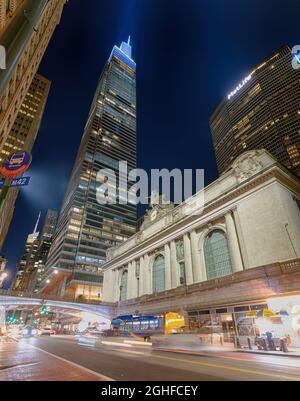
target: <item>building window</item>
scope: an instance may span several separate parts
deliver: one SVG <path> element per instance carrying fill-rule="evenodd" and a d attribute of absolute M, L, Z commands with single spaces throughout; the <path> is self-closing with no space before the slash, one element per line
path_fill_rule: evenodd
<path fill-rule="evenodd" d="M 153 293 L 157 293 L 161 292 L 165 290 L 165 259 L 163 255 L 159 255 L 155 260 L 153 266 Z"/>
<path fill-rule="evenodd" d="M 125 301 L 127 298 L 127 290 L 128 276 L 128 272 L 129 271 L 125 270 L 122 275 L 121 279 L 120 290 L 120 301 Z"/>
<path fill-rule="evenodd" d="M 226 236 L 224 232 L 220 230 L 215 230 L 210 233 L 206 238 L 204 244 L 204 252 L 205 260 L 207 275 L 208 280 L 232 274 L 233 272 L 232 265 L 229 252 L 228 242 Z"/>

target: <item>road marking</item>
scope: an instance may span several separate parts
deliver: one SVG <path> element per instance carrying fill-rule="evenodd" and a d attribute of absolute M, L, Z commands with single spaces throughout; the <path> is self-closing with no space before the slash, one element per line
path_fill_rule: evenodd
<path fill-rule="evenodd" d="M 59 360 L 69 364 L 75 367 L 87 372 L 88 373 L 96 376 L 100 378 L 104 381 L 115 381 L 114 379 L 89 369 L 83 366 L 76 363 L 70 361 L 64 358 L 58 356 L 42 349 L 31 344 L 27 344 L 31 347 L 46 354 L 55 358 Z"/>
<path fill-rule="evenodd" d="M 33 362 L 31 363 L 25 363 L 17 365 L 16 365 L 0 368 L 0 372 L 1 372 L 13 369 L 21 368 L 26 367 L 35 366 L 40 364 L 40 362 Z"/>
<path fill-rule="evenodd" d="M 118 347 L 125 347 L 130 348 L 133 346 L 130 344 L 120 343 L 116 342 L 102 341 L 100 342 L 105 345 L 110 345 Z"/>
<path fill-rule="evenodd" d="M 142 342 L 130 340 L 124 340 L 124 343 L 134 345 L 143 346 L 141 347 L 145 346 L 152 347 L 152 343 L 146 342 Z"/>
<path fill-rule="evenodd" d="M 290 376 L 280 375 L 258 371 L 255 371 L 247 369 L 230 367 L 230 366 L 221 365 L 208 363 L 196 361 L 188 360 L 177 358 L 167 357 L 155 355 L 151 355 L 150 357 L 169 360 L 174 361 L 178 361 L 193 364 L 220 369 L 225 369 L 237 372 L 248 374 L 252 374 L 260 376 L 279 378 L 289 380 L 300 381 L 300 376 Z"/>

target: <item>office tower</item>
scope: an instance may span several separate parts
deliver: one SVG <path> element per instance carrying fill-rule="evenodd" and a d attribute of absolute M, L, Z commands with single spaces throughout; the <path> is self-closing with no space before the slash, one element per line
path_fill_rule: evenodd
<path fill-rule="evenodd" d="M 24 252 L 20 261 L 17 266 L 17 271 L 15 279 L 13 286 L 13 290 L 20 291 L 28 291 L 29 286 L 30 282 L 30 278 L 34 269 L 34 265 L 39 243 L 39 236 L 38 227 L 41 215 L 40 212 L 33 232 L 33 233 L 28 235 L 27 239 L 25 243 Z"/>
<path fill-rule="evenodd" d="M 293 56 L 291 50 L 288 46 L 284 46 L 272 55 L 264 60 L 250 72 L 247 76 L 221 103 L 212 115 L 210 123 L 219 172 L 221 174 L 225 172 L 236 158 L 245 151 L 264 148 L 270 152 L 279 162 L 296 174 L 300 176 L 300 69 L 294 69 L 292 64 Z"/>
<path fill-rule="evenodd" d="M 49 209 L 46 215 L 44 225 L 41 234 L 37 251 L 35 258 L 34 266 L 34 270 L 31 276 L 29 290 L 38 292 L 39 288 L 45 268 L 46 261 L 48 256 L 56 226 L 57 223 L 58 213 L 57 211 Z"/>
<path fill-rule="evenodd" d="M 6 50 L 6 69 L 0 70 L 0 151 L 4 147 L 25 97 L 28 92 L 30 86 L 56 27 L 60 20 L 63 8 L 66 0 L 0 0 L 0 43 Z"/>
<path fill-rule="evenodd" d="M 7 272 L 5 271 L 6 267 L 7 261 L 4 256 L 0 255 L 0 289 L 2 288 L 4 284 L 7 277 Z"/>
<path fill-rule="evenodd" d="M 43 283 L 43 292 L 93 300 L 100 300 L 102 295 L 102 265 L 106 259 L 106 250 L 122 242 L 136 232 L 136 206 L 131 204 L 102 205 L 97 202 L 96 195 L 96 190 L 100 183 L 95 179 L 100 169 L 110 169 L 114 171 L 119 179 L 119 161 L 127 161 L 129 170 L 136 168 L 136 65 L 131 56 L 130 38 L 127 43 L 123 42 L 119 48 L 115 45 L 101 75 L 88 118 L 71 177 L 60 215 L 57 228 L 50 251 Z"/>
<path fill-rule="evenodd" d="M 31 152 L 38 133 L 45 108 L 51 84 L 49 80 L 38 74 L 36 74 L 25 97 L 14 123 L 4 145 L 0 151 L 0 164 L 4 161 L 7 156 L 13 152 L 24 150 Z M 5 200 L 0 208 L 0 251 L 3 246 L 12 219 L 19 190 L 18 188 L 10 188 Z"/>
<path fill-rule="evenodd" d="M 6 29 L 13 20 L 20 8 L 24 2 L 24 0 L 1 0 L 0 3 L 0 34 Z"/>

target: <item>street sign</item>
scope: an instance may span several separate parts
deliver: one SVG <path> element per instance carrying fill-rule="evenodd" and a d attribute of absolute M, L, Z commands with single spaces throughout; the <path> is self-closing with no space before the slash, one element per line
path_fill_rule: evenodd
<path fill-rule="evenodd" d="M 23 177 L 19 178 L 13 179 L 10 185 L 10 187 L 21 187 L 28 186 L 30 182 L 31 178 L 32 177 Z"/>
<path fill-rule="evenodd" d="M 32 159 L 30 154 L 24 151 L 20 152 L 17 152 L 13 153 L 7 157 L 2 166 L 0 169 L 0 173 L 4 175 L 6 177 L 10 179 L 12 179 L 16 177 L 27 170 L 29 167 L 31 163 Z"/>

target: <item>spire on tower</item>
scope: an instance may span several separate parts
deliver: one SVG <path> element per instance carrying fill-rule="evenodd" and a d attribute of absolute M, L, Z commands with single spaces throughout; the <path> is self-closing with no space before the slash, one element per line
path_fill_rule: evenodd
<path fill-rule="evenodd" d="M 127 42 L 122 42 L 120 47 L 121 51 L 127 55 L 127 56 L 131 58 L 132 56 L 131 38 L 131 35 L 129 35 L 128 40 Z"/>
<path fill-rule="evenodd" d="M 41 212 L 40 210 L 38 217 L 34 230 L 33 234 L 36 234 L 38 229 L 38 227 L 40 220 L 41 216 Z"/>

